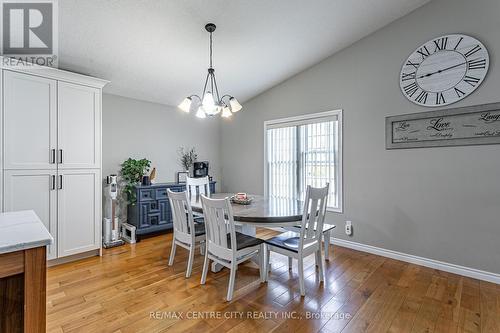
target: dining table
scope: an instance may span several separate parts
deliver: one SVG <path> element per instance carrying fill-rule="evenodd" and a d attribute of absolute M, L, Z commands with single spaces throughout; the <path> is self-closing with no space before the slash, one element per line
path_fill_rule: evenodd
<path fill-rule="evenodd" d="M 248 204 L 240 204 L 231 202 L 236 231 L 256 237 L 256 227 L 273 228 L 281 227 L 289 230 L 300 225 L 302 219 L 303 201 L 291 199 L 268 197 L 260 195 L 247 195 L 253 200 Z M 200 195 L 192 195 L 190 202 L 193 212 L 203 213 L 203 209 Z M 235 193 L 213 193 L 208 196 L 213 199 L 218 199 L 231 198 Z M 212 271 L 216 272 L 223 268 L 222 266 L 213 264 Z"/>

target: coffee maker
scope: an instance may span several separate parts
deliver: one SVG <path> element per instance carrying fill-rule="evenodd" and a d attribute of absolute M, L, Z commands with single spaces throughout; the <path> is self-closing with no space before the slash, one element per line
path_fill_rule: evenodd
<path fill-rule="evenodd" d="M 200 178 L 208 176 L 209 168 L 209 162 L 207 161 L 202 161 L 198 162 L 194 162 L 192 166 L 192 169 L 190 173 L 190 177 L 195 178 Z"/>

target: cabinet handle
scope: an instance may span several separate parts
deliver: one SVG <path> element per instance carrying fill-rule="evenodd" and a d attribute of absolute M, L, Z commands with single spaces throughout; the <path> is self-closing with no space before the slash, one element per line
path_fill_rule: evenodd
<path fill-rule="evenodd" d="M 61 149 L 59 149 L 59 158 L 58 163 L 61 164 L 63 163 L 63 150 Z"/>
<path fill-rule="evenodd" d="M 55 164 L 56 162 L 56 151 L 55 149 L 51 149 L 50 152 L 50 164 Z"/>
<path fill-rule="evenodd" d="M 63 189 L 63 176 L 61 175 L 59 175 L 59 185 L 58 189 Z"/>
<path fill-rule="evenodd" d="M 53 175 L 51 177 L 51 190 L 55 190 L 56 186 L 56 177 L 57 176 Z"/>

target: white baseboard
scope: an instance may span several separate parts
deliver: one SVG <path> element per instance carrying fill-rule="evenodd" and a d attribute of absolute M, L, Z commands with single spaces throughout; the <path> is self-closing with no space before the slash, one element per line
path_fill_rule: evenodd
<path fill-rule="evenodd" d="M 395 251 L 350 241 L 337 238 L 332 238 L 331 242 L 335 245 L 373 254 L 398 260 L 435 269 L 473 278 L 490 282 L 500 284 L 500 274 L 480 270 L 440 261 L 421 257 Z"/>

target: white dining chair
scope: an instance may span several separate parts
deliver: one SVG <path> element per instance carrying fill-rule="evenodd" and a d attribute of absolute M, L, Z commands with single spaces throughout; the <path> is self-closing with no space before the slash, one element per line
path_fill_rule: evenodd
<path fill-rule="evenodd" d="M 186 192 L 174 192 L 167 188 L 168 197 L 170 202 L 173 220 L 173 235 L 172 246 L 168 265 L 171 266 L 173 265 L 177 246 L 183 247 L 189 251 L 189 257 L 187 265 L 186 278 L 190 277 L 194 259 L 195 246 L 199 243 L 202 248 L 205 241 L 205 228 L 203 224 L 194 223 L 194 219 L 192 209 Z"/>
<path fill-rule="evenodd" d="M 337 225 L 324 223 L 322 231 L 324 248 L 324 257 L 325 261 L 329 261 L 331 234 L 332 230 L 336 228 L 336 226 Z M 285 227 L 284 229 L 291 231 L 298 232 L 300 232 L 301 226 L 294 226 L 292 227 Z M 289 258 L 289 269 L 292 269 L 291 264 L 291 258 Z"/>
<path fill-rule="evenodd" d="M 210 186 L 209 177 L 208 176 L 204 177 L 197 178 L 187 177 L 186 180 L 186 189 L 189 198 L 196 196 L 204 195 L 210 198 Z M 200 223 L 204 223 L 203 213 L 194 212 L 195 222 Z"/>
<path fill-rule="evenodd" d="M 290 258 L 298 260 L 298 267 L 300 294 L 305 297 L 304 270 L 304 259 L 311 254 L 315 254 L 316 263 L 319 267 L 319 276 L 320 282 L 324 280 L 324 264 L 321 252 L 321 247 L 322 233 L 327 204 L 329 184 L 322 188 L 313 188 L 309 185 L 307 188 L 300 231 L 298 233 L 289 231 L 281 234 L 265 241 L 266 243 L 266 262 L 264 267 L 268 268 L 268 264 L 270 257 L 270 251 L 275 252 L 289 257 L 289 266 L 290 264 Z M 268 277 L 268 269 L 266 269 L 265 276 L 266 282 Z"/>
<path fill-rule="evenodd" d="M 205 284 L 210 260 L 230 269 L 230 275 L 226 300 L 230 301 L 233 295 L 236 273 L 239 264 L 255 256 L 259 256 L 259 269 L 261 282 L 264 282 L 265 276 L 263 264 L 264 264 L 264 245 L 263 240 L 244 234 L 235 231 L 235 226 L 232 208 L 228 198 L 222 199 L 211 199 L 202 195 L 202 204 L 205 221 L 207 243 L 205 249 L 205 256 L 201 280 L 201 284 Z"/>
<path fill-rule="evenodd" d="M 210 192 L 210 186 L 209 177 L 207 176 L 205 177 L 196 178 L 188 177 L 186 179 L 186 189 L 189 196 L 198 195 L 204 195 L 209 197 L 211 193 Z"/>

